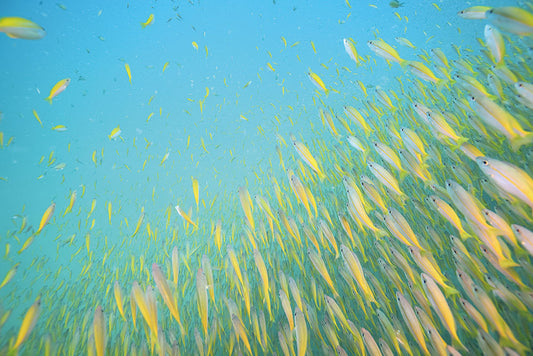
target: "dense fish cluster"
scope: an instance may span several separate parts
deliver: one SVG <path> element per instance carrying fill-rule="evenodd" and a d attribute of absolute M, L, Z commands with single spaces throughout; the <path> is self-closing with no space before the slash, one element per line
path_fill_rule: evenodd
<path fill-rule="evenodd" d="M 366 43 L 374 56 L 358 55 L 363 39 L 339 41 L 337 57 L 349 55 L 359 70 L 370 69 L 372 62 L 386 60 L 390 68 L 405 72 L 398 90 L 356 83 L 357 97 L 339 103 L 334 93 L 347 89 L 338 83 L 333 86 L 309 68 L 308 77 L 315 86 L 315 108 L 308 110 L 316 126 L 322 125 L 322 135 L 308 142 L 296 133 L 278 133 L 275 143 L 278 156 L 259 187 L 241 185 L 212 199 L 200 177 L 193 177 L 188 191 L 179 193 L 194 199 L 194 206 L 170 205 L 163 211 L 149 211 L 152 201 L 139 199 L 135 204 L 136 217 L 123 215 L 121 202 L 95 198 L 80 208 L 86 186 L 70 192 L 68 201 L 54 201 L 43 213 L 38 225 L 21 217 L 16 230 L 1 236 L 10 268 L 0 274 L 0 354 L 81 355 L 228 355 L 232 354 L 335 355 L 524 355 L 533 353 L 533 65 L 533 7 L 473 7 L 457 14 L 467 21 L 483 21 L 487 24 L 478 48 L 455 48 L 455 56 L 448 58 L 440 48 L 419 49 L 406 38 L 395 38 L 408 54 L 402 57 L 387 39 L 375 38 Z M 24 280 L 16 257 L 28 253 L 36 239 L 54 239 L 46 233 L 52 224 L 58 225 L 57 251 L 80 265 L 69 270 L 71 279 L 43 286 L 40 295 L 23 309 L 20 319 L 11 315 L 17 288 L 5 291 Z M 22 18 L 0 18 L 0 30 L 17 39 L 40 39 L 46 34 L 40 26 Z M 93 230 L 96 218 L 110 225 L 122 239 L 118 242 Z M 70 84 L 69 78 L 57 82 L 46 99 L 51 103 Z M 40 271 L 50 258 L 36 258 L 28 268 Z M 134 240 L 142 247 L 142 255 L 125 253 Z M 122 131 L 119 125 L 108 134 L 109 140 L 121 140 Z M 92 160 L 96 167 L 103 158 L 103 151 L 93 151 Z M 168 151 L 157 164 L 164 166 L 171 157 Z M 155 18 L 151 14 L 141 27 L 150 26 Z M 125 64 L 128 81 L 132 83 L 132 70 Z M 393 0 L 391 8 L 402 4 Z M 34 117 L 43 125 L 35 109 Z"/>

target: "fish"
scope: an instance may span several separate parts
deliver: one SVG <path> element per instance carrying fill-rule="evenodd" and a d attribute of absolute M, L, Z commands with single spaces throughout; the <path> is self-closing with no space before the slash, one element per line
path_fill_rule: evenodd
<path fill-rule="evenodd" d="M 489 22 L 504 31 L 521 36 L 528 36 L 533 34 L 533 14 L 526 10 L 516 7 L 506 6 L 504 7 L 498 7 L 492 8 L 486 11 L 486 17 Z"/>
<path fill-rule="evenodd" d="M 493 158 L 482 156 L 476 158 L 476 162 L 484 174 L 500 188 L 506 192 L 514 196 L 531 207 L 533 217 L 533 178 L 526 172 L 520 168 L 510 163 Z"/>
<path fill-rule="evenodd" d="M 319 90 L 323 92 L 327 95 L 329 93 L 329 89 L 327 89 L 322 79 L 315 73 L 310 70 L 308 72 L 308 76 L 310 80 Z"/>
<path fill-rule="evenodd" d="M 355 44 L 352 39 L 348 39 L 344 38 L 343 41 L 344 47 L 346 52 L 351 59 L 356 62 L 356 65 L 360 65 L 360 60 L 357 51 L 355 47 Z"/>
<path fill-rule="evenodd" d="M 34 116 L 39 123 L 40 123 L 41 127 L 43 127 L 43 125 L 40 118 L 35 109 L 33 109 L 33 112 Z"/>
<path fill-rule="evenodd" d="M 54 85 L 50 91 L 49 95 L 45 100 L 52 104 L 52 99 L 54 98 L 65 90 L 69 85 L 71 81 L 71 79 L 70 78 L 66 78 L 59 81 Z"/>
<path fill-rule="evenodd" d="M 35 235 L 38 235 L 51 219 L 54 213 L 55 208 L 56 204 L 52 203 L 46 210 L 43 215 L 40 221 L 39 226 L 36 232 L 35 231 Z"/>
<path fill-rule="evenodd" d="M 96 309 L 94 314 L 93 325 L 93 331 L 94 339 L 96 354 L 98 356 L 105 356 L 106 335 L 105 326 L 105 322 L 102 308 L 99 304 Z"/>
<path fill-rule="evenodd" d="M 396 37 L 395 40 L 398 43 L 404 46 L 414 49 L 416 48 L 407 38 L 401 37 Z"/>
<path fill-rule="evenodd" d="M 395 62 L 401 65 L 404 61 L 400 56 L 397 51 L 382 39 L 378 39 L 376 40 L 372 40 L 367 42 L 368 47 L 375 53 L 379 56 L 388 61 Z"/>
<path fill-rule="evenodd" d="M 114 128 L 108 136 L 109 139 L 112 140 L 120 136 L 121 132 L 120 126 L 116 126 L 118 127 Z"/>
<path fill-rule="evenodd" d="M 430 354 L 426 344 L 422 328 L 418 319 L 411 305 L 404 295 L 398 291 L 396 293 L 396 299 L 404 321 L 408 327 L 411 334 L 417 342 L 424 353 L 428 355 Z"/>
<path fill-rule="evenodd" d="M 294 314 L 295 325 L 295 329 L 297 348 L 297 356 L 305 356 L 308 345 L 308 331 L 307 326 L 303 312 L 298 308 L 296 308 Z"/>
<path fill-rule="evenodd" d="M 477 20 L 486 19 L 487 17 L 487 12 L 492 9 L 491 7 L 483 6 L 474 6 L 467 8 L 458 12 L 458 16 L 459 16 L 466 19 L 473 19 Z"/>
<path fill-rule="evenodd" d="M 126 321 L 125 313 L 124 312 L 123 299 L 123 295 L 122 290 L 118 281 L 115 281 L 114 286 L 114 295 L 117 306 L 120 314 L 125 321 Z"/>
<path fill-rule="evenodd" d="M 0 282 L 0 289 L 1 289 L 6 285 L 14 278 L 19 267 L 20 263 L 17 263 L 11 267 L 4 278 L 2 282 L 1 284 Z"/>
<path fill-rule="evenodd" d="M 0 32 L 4 32 L 8 37 L 17 39 L 36 40 L 44 38 L 46 34 L 44 28 L 32 21 L 24 18 L 18 17 L 2 17 L 0 20 Z"/>
<path fill-rule="evenodd" d="M 32 305 L 26 312 L 23 319 L 16 339 L 13 346 L 12 350 L 17 350 L 28 337 L 33 330 L 37 322 L 40 315 L 41 309 L 41 297 L 39 296 Z"/>
<path fill-rule="evenodd" d="M 67 127 L 64 125 L 57 125 L 53 127 L 52 126 L 52 130 L 59 132 L 63 132 L 67 130 Z"/>
<path fill-rule="evenodd" d="M 203 268 L 199 268 L 197 274 L 196 282 L 198 297 L 198 309 L 203 330 L 205 338 L 208 334 L 208 300 L 207 287 L 208 289 L 206 277 L 202 269 Z"/>
<path fill-rule="evenodd" d="M 313 156 L 307 147 L 303 143 L 296 140 L 297 137 L 291 136 L 292 143 L 296 151 L 302 160 L 307 164 L 308 164 L 311 169 L 317 173 L 320 179 L 324 179 L 325 177 L 321 170 L 317 161 Z"/>
<path fill-rule="evenodd" d="M 77 197 L 77 192 L 75 189 L 71 194 L 69 201 L 69 204 L 65 210 L 64 214 L 63 212 L 63 216 L 64 216 L 68 213 L 72 212 L 72 209 L 76 201 Z"/>
<path fill-rule="evenodd" d="M 486 25 L 484 31 L 484 35 L 486 43 L 494 60 L 495 63 L 498 64 L 502 62 L 505 55 L 505 43 L 502 34 L 495 28 L 489 25 Z"/>
<path fill-rule="evenodd" d="M 127 74 L 130 85 L 132 84 L 132 78 L 131 71 L 130 67 L 128 63 L 125 63 L 125 67 Z"/>
<path fill-rule="evenodd" d="M 140 22 L 141 26 L 143 29 L 152 24 L 154 20 L 154 14 L 150 14 L 148 18 L 145 22 Z"/>
<path fill-rule="evenodd" d="M 4 258 L 0 263 L 0 354 L 326 354 L 326 355 L 530 354 L 533 337 L 527 327 L 533 319 L 533 212 L 531 205 L 533 143 L 529 139 L 533 101 L 530 36 L 512 33 L 527 33 L 527 17 L 514 18 L 496 7 L 469 7 L 458 16 L 435 3 L 416 9 L 418 17 L 433 19 L 412 26 L 407 5 L 390 15 L 398 31 L 393 37 L 379 25 L 369 32 L 352 28 L 329 47 L 322 38 L 311 38 L 305 27 L 282 34 L 280 41 L 266 36 L 247 57 L 238 52 L 227 58 L 242 74 L 228 69 L 220 44 L 209 53 L 206 45 L 213 33 L 195 26 L 177 61 L 164 56 L 162 44 L 166 37 L 151 37 L 150 51 L 142 41 L 135 45 L 140 55 L 134 60 L 140 75 L 135 88 L 98 92 L 87 87 L 85 101 L 99 110 L 83 118 L 87 106 L 73 101 L 69 107 L 48 112 L 33 102 L 41 96 L 38 88 L 7 93 L 0 145 L 5 156 L 5 211 L 12 211 L 0 234 Z M 353 26 L 362 16 L 372 19 L 386 5 L 360 6 L 336 21 Z M 57 122 L 68 122 L 70 132 L 58 135 L 34 125 L 37 110 L 52 128 Z M 45 199 L 65 212 L 57 216 L 53 211 L 40 228 L 36 216 Z M 15 47 L 8 54 L 29 53 L 45 43 L 4 40 Z M 165 31 L 185 24 L 184 10 L 175 3 Z M 305 13 L 331 24 L 331 16 L 311 6 Z M 319 77 L 311 88 L 304 77 L 309 66 Z M 25 183 L 22 172 L 41 174 L 36 184 Z M 39 67 L 34 56 L 12 70 Z M 177 92 L 166 90 L 175 70 L 179 80 Z M 91 66 L 78 73 L 80 84 L 92 75 Z M 209 7 L 201 10 L 202 20 L 215 23 Z M 77 137 L 80 128 L 94 128 L 87 137 Z M 454 28 L 445 35 L 429 28 Z M 515 2 L 528 13 L 533 9 L 523 2 Z M 38 295 L 42 305 L 28 309 Z M 269 13 L 260 4 L 253 14 Z M 63 15 L 79 16 L 71 6 Z M 131 133 L 124 141 L 118 130 Z M 91 39 L 102 45 L 98 32 Z M 199 42 L 206 40 L 199 58 Z M 102 105 L 106 96 L 114 106 Z M 235 16 L 225 16 L 227 22 L 235 22 Z M 356 43 L 373 43 L 360 49 Z"/>
<path fill-rule="evenodd" d="M 198 211 L 199 205 L 199 184 L 197 179 L 196 178 L 192 178 L 192 183 L 194 198 L 196 203 L 197 209 Z"/>
<path fill-rule="evenodd" d="M 467 352 L 467 349 L 459 339 L 457 332 L 457 326 L 454 317 L 445 297 L 433 279 L 428 275 L 424 273 L 421 273 L 422 285 L 426 294 L 430 301 L 432 306 L 439 317 L 442 323 L 446 328 L 452 337 L 452 342 Z"/>
<path fill-rule="evenodd" d="M 179 206 L 180 205 L 176 205 L 175 208 L 175 209 L 178 213 L 187 223 L 192 225 L 196 228 L 198 227 L 196 223 L 193 221 L 192 220 L 189 215 L 182 210 Z"/>

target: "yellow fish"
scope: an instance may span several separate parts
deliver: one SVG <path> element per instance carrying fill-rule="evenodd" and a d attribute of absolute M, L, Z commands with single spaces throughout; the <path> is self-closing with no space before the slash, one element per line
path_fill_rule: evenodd
<path fill-rule="evenodd" d="M 63 132 L 67 130 L 67 127 L 64 125 L 57 125 L 53 127 L 52 126 L 52 130 L 59 132 Z"/>
<path fill-rule="evenodd" d="M 132 84 L 132 80 L 131 71 L 130 67 L 128 63 L 125 63 L 125 67 L 129 80 L 130 84 Z"/>
<path fill-rule="evenodd" d="M 178 206 L 180 205 L 176 205 L 175 208 L 179 215 L 188 223 L 192 225 L 196 228 L 198 227 L 196 223 L 194 223 L 190 217 Z"/>
<path fill-rule="evenodd" d="M 42 39 L 46 35 L 46 31 L 42 27 L 35 23 L 29 20 L 23 18 L 17 17 L 5 17 L 0 19 L 0 32 L 4 32 L 8 37 L 12 38 L 32 40 Z"/>
<path fill-rule="evenodd" d="M 77 197 L 77 193 L 76 190 L 74 190 L 71 195 L 69 205 L 66 209 L 63 215 L 64 216 L 68 213 L 70 213 L 71 212 Z"/>
<path fill-rule="evenodd" d="M 310 70 L 309 70 L 308 74 L 309 78 L 317 88 L 324 92 L 327 95 L 329 92 L 321 78 L 315 73 Z"/>
<path fill-rule="evenodd" d="M 37 110 L 33 110 L 33 113 L 38 122 L 39 122 L 42 128 L 43 125 L 39 116 L 36 111 Z"/>
<path fill-rule="evenodd" d="M 144 23 L 142 22 L 141 21 L 141 25 L 143 29 L 148 26 L 152 24 L 154 19 L 154 14 L 150 14 L 148 18 Z"/>
<path fill-rule="evenodd" d="M 42 217 L 40 222 L 39 227 L 35 235 L 39 234 L 52 217 L 55 209 L 55 203 L 52 203 L 46 210 Z"/>
<path fill-rule="evenodd" d="M 50 91 L 49 95 L 45 100 L 52 104 L 52 99 L 58 95 L 66 89 L 69 84 L 70 84 L 71 80 L 70 78 L 66 78 L 57 82 Z"/>
<path fill-rule="evenodd" d="M 199 202 L 199 184 L 197 179 L 196 178 L 192 178 L 192 180 L 193 192 L 196 204 L 198 210 Z"/>
<path fill-rule="evenodd" d="M 41 299 L 39 296 L 30 308 L 29 308 L 24 317 L 13 349 L 17 349 L 23 343 L 34 328 L 40 313 L 41 305 Z"/>
<path fill-rule="evenodd" d="M 121 131 L 120 126 L 116 126 L 118 127 L 114 128 L 108 136 L 109 139 L 111 140 L 117 138 L 119 135 L 120 137 Z"/>
<path fill-rule="evenodd" d="M 105 328 L 105 322 L 102 307 L 98 306 L 95 311 L 93 322 L 93 331 L 96 353 L 97 356 L 105 356 L 105 345 L 106 341 Z"/>
<path fill-rule="evenodd" d="M 21 264 L 19 263 L 17 263 L 9 270 L 4 279 L 0 285 L 0 289 L 2 288 L 8 283 L 12 280 L 16 273 L 19 265 Z"/>

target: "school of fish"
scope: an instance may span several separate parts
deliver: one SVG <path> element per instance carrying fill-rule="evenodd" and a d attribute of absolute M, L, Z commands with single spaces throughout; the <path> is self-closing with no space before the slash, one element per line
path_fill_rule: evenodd
<path fill-rule="evenodd" d="M 121 201 L 85 197 L 85 185 L 67 192 L 68 199 L 56 198 L 38 217 L 19 216 L 20 225 L 0 237 L 5 249 L 3 258 L 10 267 L 0 273 L 0 354 L 81 355 L 229 355 L 233 354 L 334 355 L 525 355 L 533 353 L 533 120 L 533 3 L 521 7 L 467 7 L 457 15 L 466 21 L 482 21 L 486 24 L 477 48 L 454 47 L 453 58 L 440 48 L 421 49 L 402 36 L 394 40 L 404 48 L 395 48 L 391 39 L 340 38 L 336 57 L 349 56 L 357 68 L 370 70 L 375 62 L 384 61 L 404 73 L 398 90 L 367 86 L 358 80 L 352 100 L 335 102 L 335 94 L 346 89 L 309 68 L 301 68 L 308 78 L 301 95 L 313 96 L 315 107 L 306 109 L 317 127 L 315 140 L 304 139 L 298 132 L 277 133 L 273 141 L 277 154 L 257 186 L 243 184 L 212 198 L 201 177 L 192 177 L 189 191 L 181 191 L 163 211 L 154 211 L 150 206 L 156 194 L 157 176 L 150 200 L 135 201 L 136 216 L 123 215 Z M 55 280 L 64 268 L 62 264 L 54 275 L 41 276 L 31 284 L 42 284 L 39 296 L 29 303 L 17 300 L 17 286 L 28 282 L 18 257 L 28 253 L 37 238 L 56 242 L 58 254 L 80 265 L 68 271 L 71 280 Z M 15 39 L 40 39 L 45 33 L 40 26 L 22 18 L 0 19 L 0 30 Z M 70 78 L 57 81 L 46 98 L 53 106 L 68 88 Z M 114 142 L 126 144 L 123 131 L 115 123 L 103 136 Z M 41 272 L 52 256 L 40 256 L 24 267 Z M 100 224 L 110 225 L 122 241 L 112 241 L 97 230 Z M 176 152 L 169 150 L 156 161 L 163 170 Z M 92 166 L 98 167 L 104 159 L 104 149 L 92 152 Z M 126 253 L 133 240 L 144 247 L 139 255 Z M 63 171 L 68 164 L 57 163 L 52 151 L 47 165 Z M 156 25 L 152 14 L 141 25 L 144 32 Z M 133 86 L 131 67 L 125 62 L 125 79 Z M 46 232 L 54 224 L 61 234 L 55 238 Z M 365 41 L 371 55 L 360 56 Z M 200 139 L 205 153 L 214 148 Z M 274 59 L 267 64 L 271 73 L 276 71 Z M 11 315 L 14 303 L 24 312 Z M 65 131 L 67 126 L 57 125 L 52 130 Z M 199 110 L 211 92 L 207 88 Z M 32 114 L 44 126 L 35 109 Z"/>

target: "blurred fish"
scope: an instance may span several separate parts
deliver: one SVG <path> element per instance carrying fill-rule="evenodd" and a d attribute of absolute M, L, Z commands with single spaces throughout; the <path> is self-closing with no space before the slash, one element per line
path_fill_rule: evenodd
<path fill-rule="evenodd" d="M 42 39 L 46 34 L 45 30 L 40 26 L 30 20 L 18 17 L 4 17 L 0 19 L 0 32 L 4 32 L 8 37 L 12 38 L 33 40 Z"/>

